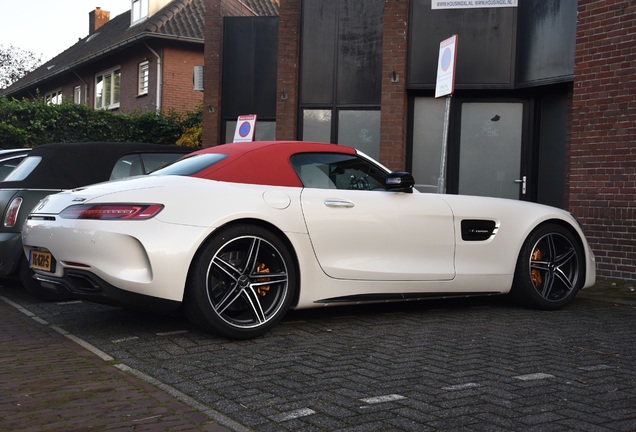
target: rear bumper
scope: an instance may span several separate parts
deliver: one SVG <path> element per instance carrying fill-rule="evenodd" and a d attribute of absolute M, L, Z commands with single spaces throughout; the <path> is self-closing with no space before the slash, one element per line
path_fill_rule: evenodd
<path fill-rule="evenodd" d="M 159 312 L 169 312 L 180 308 L 181 302 L 140 294 L 120 289 L 89 272 L 80 270 L 67 271 L 63 277 L 50 276 L 36 272 L 35 277 L 43 288 L 59 293 L 70 295 L 75 298 L 102 304 Z"/>

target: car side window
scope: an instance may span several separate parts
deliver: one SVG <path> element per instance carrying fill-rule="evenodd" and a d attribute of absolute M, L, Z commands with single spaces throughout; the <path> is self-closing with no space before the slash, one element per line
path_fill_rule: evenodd
<path fill-rule="evenodd" d="M 141 156 L 143 163 L 144 171 L 144 175 L 149 173 L 162 168 L 179 159 L 185 155 L 182 153 L 142 153 Z"/>
<path fill-rule="evenodd" d="M 15 156 L 17 157 L 7 159 L 0 162 L 0 181 L 4 180 L 17 166 L 22 160 L 26 156 Z"/>
<path fill-rule="evenodd" d="M 387 175 L 385 171 L 359 156 L 333 153 L 303 153 L 291 156 L 291 163 L 304 186 L 308 188 L 357 190 L 372 190 L 386 191 L 385 182 Z"/>
<path fill-rule="evenodd" d="M 28 156 L 18 164 L 18 166 L 9 173 L 2 181 L 22 181 L 28 177 L 32 173 L 42 160 L 42 156 Z"/>
<path fill-rule="evenodd" d="M 131 154 L 123 157 L 118 160 L 115 164 L 111 173 L 110 180 L 120 179 L 132 176 L 139 175 L 143 174 L 143 169 L 141 159 L 139 154 Z"/>
<path fill-rule="evenodd" d="M 135 153 L 133 154 L 125 155 L 116 162 L 111 173 L 110 179 L 120 179 L 133 176 L 148 174 L 173 162 L 185 154 L 179 153 Z"/>
<path fill-rule="evenodd" d="M 200 153 L 191 156 L 185 157 L 165 167 L 151 173 L 151 175 L 173 175 L 192 176 L 206 169 L 227 158 L 227 154 L 213 153 Z"/>

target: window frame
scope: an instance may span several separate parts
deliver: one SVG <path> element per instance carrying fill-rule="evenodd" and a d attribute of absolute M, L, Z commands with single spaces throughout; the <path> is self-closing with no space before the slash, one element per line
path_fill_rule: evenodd
<path fill-rule="evenodd" d="M 46 93 L 44 97 L 44 100 L 47 105 L 58 105 L 62 104 L 63 98 L 62 90 L 63 89 L 59 88 L 57 89 Z"/>
<path fill-rule="evenodd" d="M 133 0 L 131 6 L 131 26 L 139 22 L 143 21 L 147 19 L 149 15 L 149 0 Z"/>
<path fill-rule="evenodd" d="M 118 66 L 102 72 L 95 76 L 95 88 L 94 109 L 108 109 L 110 110 L 120 108 L 121 90 L 121 67 Z M 109 90 L 108 104 L 104 103 L 104 92 L 102 92 L 98 89 L 100 82 L 104 82 L 104 87 L 106 87 L 106 77 L 109 77 L 110 83 L 108 84 Z"/>
<path fill-rule="evenodd" d="M 82 96 L 81 85 L 76 85 L 78 86 L 74 86 L 73 91 L 73 100 L 75 104 L 82 104 Z"/>
<path fill-rule="evenodd" d="M 137 94 L 138 96 L 147 95 L 149 92 L 149 73 L 150 69 L 148 60 L 138 63 L 138 83 Z"/>

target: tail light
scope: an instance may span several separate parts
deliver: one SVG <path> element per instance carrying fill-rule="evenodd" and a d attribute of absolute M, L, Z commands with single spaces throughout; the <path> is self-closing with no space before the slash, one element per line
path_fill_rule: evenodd
<path fill-rule="evenodd" d="M 158 214 L 164 207 L 162 204 L 83 204 L 70 206 L 63 210 L 59 215 L 61 218 L 70 219 L 114 220 L 146 220 L 151 218 Z"/>
<path fill-rule="evenodd" d="M 23 201 L 22 197 L 16 197 L 11 202 L 6 213 L 5 218 L 3 223 L 5 227 L 10 228 L 14 227 L 17 221 L 20 208 Z"/>

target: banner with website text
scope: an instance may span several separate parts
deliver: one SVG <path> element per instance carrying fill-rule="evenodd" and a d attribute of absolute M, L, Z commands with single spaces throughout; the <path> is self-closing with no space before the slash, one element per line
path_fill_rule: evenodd
<path fill-rule="evenodd" d="M 518 7 L 518 0 L 432 0 L 431 5 L 431 9 L 455 9 L 478 8 L 510 7 Z"/>

